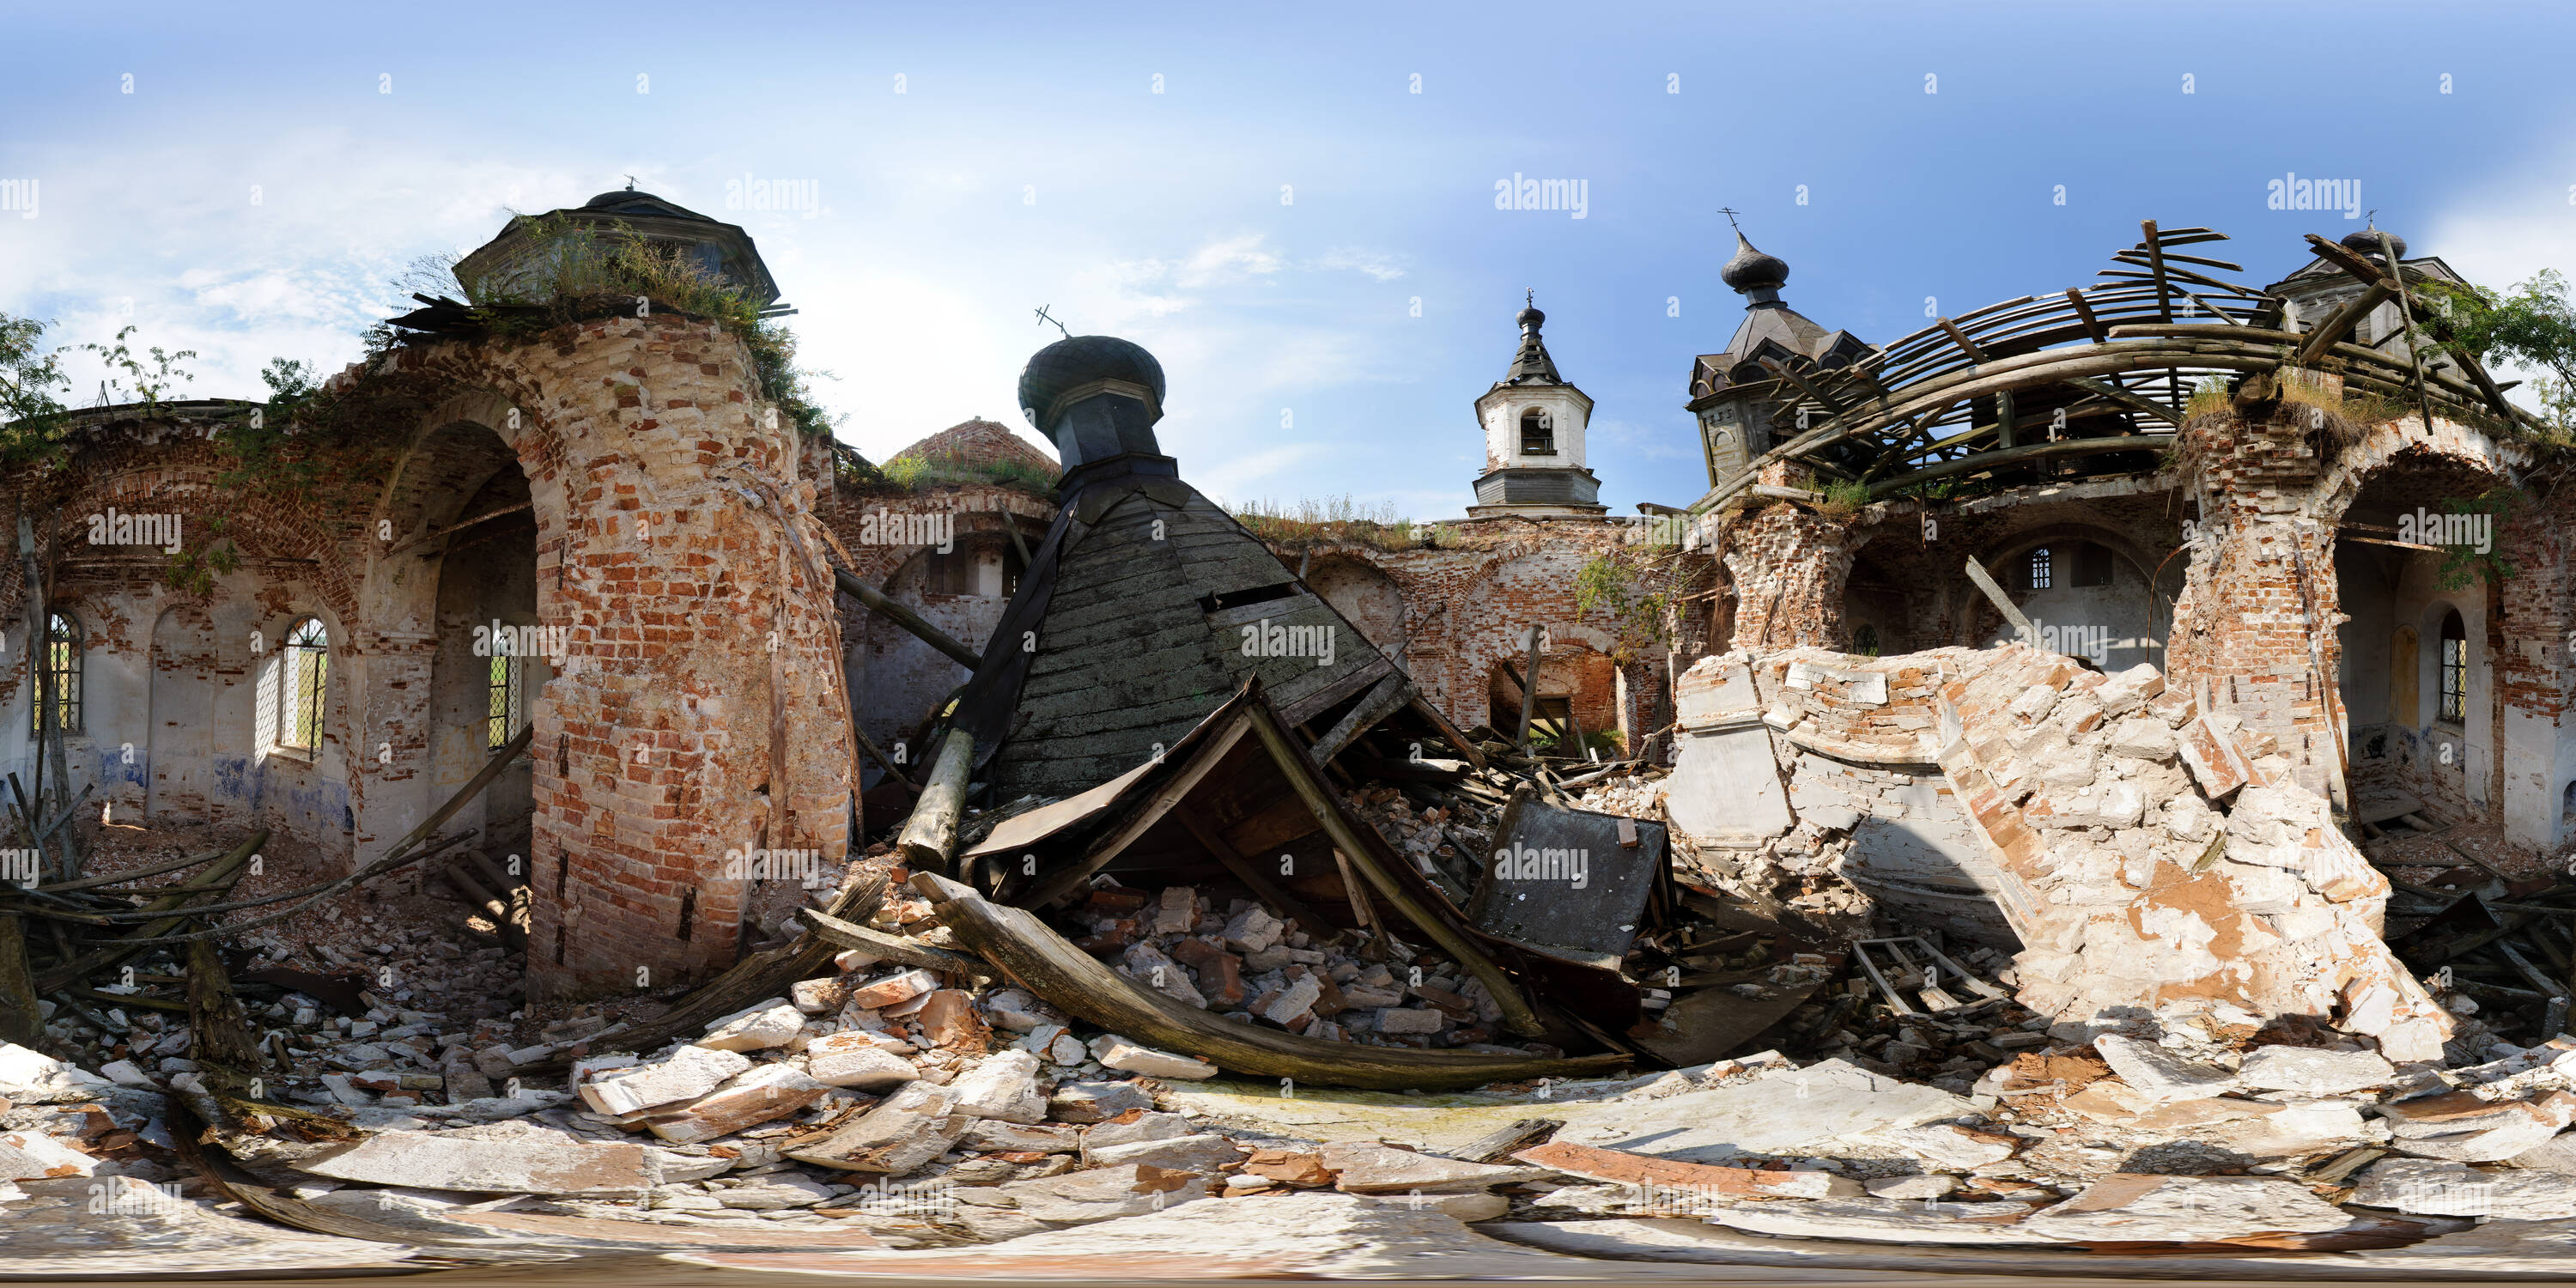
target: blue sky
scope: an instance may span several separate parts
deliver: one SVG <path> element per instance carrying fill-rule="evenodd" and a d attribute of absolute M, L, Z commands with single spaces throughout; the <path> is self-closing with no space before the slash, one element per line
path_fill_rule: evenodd
<path fill-rule="evenodd" d="M 363 327 L 406 303 L 388 283 L 413 257 L 479 246 L 516 210 L 569 206 L 626 181 L 749 229 L 773 269 L 845 438 L 874 457 L 976 413 L 1025 429 L 1011 405 L 1018 368 L 1048 338 L 1031 309 L 1152 348 L 1171 383 L 1162 441 L 1201 488 L 1231 501 L 1342 496 L 1423 519 L 1459 514 L 1483 456 L 1470 405 L 1509 362 L 1523 289 L 1535 289 L 1559 368 L 1596 400 L 1590 457 L 1607 503 L 1688 502 L 1706 485 L 1683 399 L 1691 355 L 1723 347 L 1742 313 L 1715 274 L 1733 247 L 1720 206 L 1793 267 L 1785 298 L 1816 320 L 1878 342 L 2000 298 L 2085 283 L 2146 219 L 2219 228 L 2257 286 L 2302 263 L 2298 234 L 2358 228 L 2337 214 L 2267 210 L 2265 182 L 2287 174 L 2355 180 L 2383 223 L 2482 282 L 2576 265 L 2576 96 L 2563 59 L 2576 18 L 2537 6 L 2263 5 L 1266 6 L 268 6 L 255 13 L 135 5 L 118 12 L 0 5 L 0 178 L 39 181 L 36 218 L 0 211 L 0 312 L 53 319 L 63 342 L 103 339 L 130 322 L 140 342 L 199 350 L 193 395 L 250 396 L 271 356 L 345 365 Z M 1515 174 L 1585 181 L 1587 215 L 1494 209 L 1494 182 Z M 727 209 L 727 180 L 811 182 L 814 212 Z"/>

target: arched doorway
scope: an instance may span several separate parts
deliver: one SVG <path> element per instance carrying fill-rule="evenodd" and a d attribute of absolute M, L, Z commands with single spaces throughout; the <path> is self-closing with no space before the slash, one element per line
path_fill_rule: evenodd
<path fill-rule="evenodd" d="M 217 718 L 214 699 L 216 646 L 213 622 L 202 606 L 183 604 L 162 612 L 152 632 L 145 816 L 151 822 L 193 823 L 210 821 Z"/>
<path fill-rule="evenodd" d="M 1383 570 L 1348 555 L 1329 555 L 1317 561 L 1308 571 L 1305 580 L 1310 589 L 1329 604 L 1373 645 L 1392 654 L 1405 644 L 1404 600 L 1395 582 Z"/>
<path fill-rule="evenodd" d="M 2502 550 L 2501 522 L 2474 509 L 2496 479 L 2466 463 L 2419 450 L 2401 453 L 2365 477 L 2335 528 L 2333 607 L 2346 617 L 2335 637 L 2335 676 L 2345 723 L 2347 771 L 2354 817 L 2369 825 L 2420 810 L 2454 823 L 2485 814 L 2492 804 L 2497 744 L 2490 640 L 2500 608 L 2481 556 Z"/>
<path fill-rule="evenodd" d="M 438 527 L 462 525 L 438 540 L 434 627 L 427 734 L 432 801 L 442 801 L 486 767 L 495 752 L 532 721 L 539 695 L 566 658 L 561 626 L 539 622 L 536 574 L 536 535 L 529 481 L 517 459 L 493 430 L 460 424 L 445 432 L 451 494 L 441 507 L 456 516 Z M 524 752 L 456 816 L 454 826 L 481 828 L 477 846 L 512 875 L 525 876 L 533 801 L 533 754 Z"/>

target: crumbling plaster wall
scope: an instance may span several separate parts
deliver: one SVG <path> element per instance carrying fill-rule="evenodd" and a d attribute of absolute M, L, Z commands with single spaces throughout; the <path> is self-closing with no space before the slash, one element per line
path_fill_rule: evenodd
<path fill-rule="evenodd" d="M 1002 578 L 1003 553 L 1010 545 L 1005 523 L 1016 524 L 1033 553 L 1057 511 L 1052 502 L 1019 490 L 988 486 L 938 485 L 910 493 L 833 492 L 824 496 L 818 511 L 858 577 L 919 612 L 923 618 L 971 648 L 983 650 L 1008 603 Z M 839 608 L 852 682 L 859 696 L 862 729 L 891 755 L 916 756 L 920 749 L 908 745 L 899 750 L 939 702 L 968 677 L 964 666 L 846 596 Z M 919 531 L 923 517 L 951 524 L 951 549 L 966 551 L 977 563 L 972 593 L 931 595 L 923 586 L 928 557 L 940 543 L 901 539 Z M 883 769 L 869 762 L 865 782 L 881 781 Z"/>
<path fill-rule="evenodd" d="M 123 419 L 89 428 L 74 466 L 79 484 L 52 516 L 63 542 L 55 574 L 55 609 L 77 619 L 84 635 L 82 728 L 66 740 L 74 788 L 95 787 L 86 812 L 118 821 L 238 822 L 265 826 L 310 842 L 324 856 L 346 861 L 361 841 L 356 826 L 366 784 L 352 769 L 348 731 L 350 690 L 336 672 L 326 698 L 324 744 L 309 754 L 275 745 L 277 647 L 297 620 L 313 615 L 325 622 L 339 664 L 355 594 L 328 525 L 298 505 L 218 485 L 218 462 L 200 427 L 174 420 Z M 213 575 L 205 595 L 174 588 L 162 545 L 91 545 L 89 519 L 110 514 L 177 516 L 186 549 L 199 552 L 227 540 L 243 555 L 236 572 Z M 16 577 L 10 577 L 0 615 L 11 644 L 0 672 L 0 768 L 31 782 L 29 632 Z"/>
<path fill-rule="evenodd" d="M 2450 1021 L 2379 940 L 2388 885 L 2329 820 L 2325 801 L 2289 780 L 2290 762 L 2223 712 L 2208 716 L 2144 665 L 2112 677 L 2018 644 L 1987 650 L 1946 649 L 1871 660 L 1814 648 L 1704 658 L 1685 679 L 1685 719 L 1723 726 L 1726 703 L 1696 696 L 1724 687 L 1751 691 L 1780 756 L 1796 819 L 1782 862 L 1822 853 L 1879 902 L 1884 928 L 1899 934 L 1950 907 L 1949 929 L 1974 934 L 1976 918 L 1954 915 L 1964 887 L 1985 891 L 2021 947 L 2010 981 L 2025 1004 L 2065 1021 L 2093 1025 L 2187 998 L 2227 1002 L 2261 1016 L 2306 1015 L 2373 1039 L 2395 1060 L 2437 1059 Z M 1956 845 L 1960 819 L 1981 852 L 1923 890 L 1925 849 L 1861 845 L 1874 827 L 1898 827 Z M 1720 801 L 1692 801 L 1698 813 L 1731 813 L 1722 796 L 1751 787 L 1677 772 L 1666 792 L 1719 793 Z"/>
<path fill-rule="evenodd" d="M 2306 407 L 2285 403 L 2279 413 L 2255 422 L 2233 412 L 2202 415 L 2185 427 L 2186 458 L 2196 463 L 2195 489 L 2202 516 L 2172 637 L 2171 668 L 2175 679 L 2282 745 L 2302 786 L 2327 791 L 2344 753 L 2346 708 L 2324 676 L 2343 676 L 2343 615 L 2334 540 L 2336 526 L 2370 479 L 2393 467 L 2437 463 L 2460 474 L 2508 482 L 2527 464 L 2522 449 L 2452 420 L 2406 415 L 2364 427 L 2339 449 L 2318 433 Z M 2527 506 L 2497 532 L 2502 555 L 2518 569 L 2489 613 L 2479 593 L 2439 592 L 2460 607 L 2471 643 L 2471 717 L 2461 730 L 2459 803 L 2470 815 L 2498 818 L 2516 843 L 2544 847 L 2560 839 L 2563 794 L 2576 766 L 2559 733 L 2567 681 L 2567 569 L 2555 530 L 2557 505 Z M 2420 701 L 2432 702 L 2438 634 L 2412 615 L 2403 589 L 2391 609 L 2392 624 L 2417 628 Z M 2428 777 L 2425 787 L 2438 795 L 2443 780 Z M 2441 732 L 2418 725 L 2418 740 Z"/>

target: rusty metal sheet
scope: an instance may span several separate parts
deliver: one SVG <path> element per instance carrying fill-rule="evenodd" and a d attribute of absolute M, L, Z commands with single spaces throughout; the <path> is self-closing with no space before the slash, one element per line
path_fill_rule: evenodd
<path fill-rule="evenodd" d="M 1661 823 L 1547 805 L 1524 793 L 1513 800 L 1496 826 L 1496 849 L 1488 856 L 1467 916 L 1480 930 L 1550 955 L 1599 964 L 1624 958 L 1637 937 L 1653 887 L 1665 869 L 1667 834 Z"/>

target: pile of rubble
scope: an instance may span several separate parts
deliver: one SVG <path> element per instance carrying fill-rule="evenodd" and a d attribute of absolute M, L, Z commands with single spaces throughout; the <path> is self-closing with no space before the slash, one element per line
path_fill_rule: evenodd
<path fill-rule="evenodd" d="M 836 890 L 768 898 L 761 921 L 781 944 L 800 931 L 791 902 L 831 907 L 882 877 L 862 924 L 805 918 L 840 954 L 811 978 L 765 975 L 749 1006 L 676 1030 L 659 999 L 545 1017 L 512 1007 L 509 956 L 352 909 L 231 963 L 267 1065 L 246 1100 L 196 1065 L 200 1037 L 137 991 L 156 971 L 46 1012 L 45 1054 L 0 1045 L 0 1201 L 43 1205 L 55 1186 L 107 1178 L 214 1211 L 247 1210 L 336 1232 L 369 1222 L 387 1238 L 569 1238 L 628 1245 L 694 1237 L 744 1246 L 1058 1248 L 1075 1227 L 1178 1231 L 1174 1208 L 1213 1199 L 1264 1227 L 1305 1214 L 1432 1213 L 1529 1247 L 1769 1264 L 1883 1244 L 2043 1253 L 2058 1248 L 2333 1255 L 2439 1247 L 2477 1217 L 2538 1224 L 2576 1216 L 2576 1038 L 2515 1046 L 2424 988 L 2377 937 L 2389 888 L 2270 749 L 2144 669 L 2107 677 L 2023 648 L 1866 660 L 1803 651 L 1703 663 L 1684 690 L 1684 758 L 1671 772 L 1625 764 L 1570 778 L 1416 761 L 1407 778 L 1344 791 L 1349 810 L 1465 909 L 1486 855 L 1547 811 L 1589 810 L 1611 845 L 1671 826 L 1679 889 L 1638 890 L 1606 966 L 1645 993 L 1645 1019 L 1622 1036 L 1651 1045 L 1741 1021 L 1725 1050 L 1773 1049 L 1641 1076 L 1499 1084 L 1438 1100 L 1350 1096 L 1298 1080 L 1234 1081 L 1167 1030 L 1153 1043 L 1080 1019 L 1096 1000 L 1009 979 L 970 949 L 948 884 L 869 858 Z M 1324 924 L 1271 884 L 1128 884 L 1094 873 L 1052 917 L 1063 937 L 1145 993 L 1223 1024 L 1360 1047 L 1557 1059 L 1556 1047 L 1499 1038 L 1505 1007 L 1454 955 L 1401 939 L 1362 880 L 1328 870 L 1296 893 L 1350 902 L 1352 930 Z M 1979 870 L 2021 950 L 1905 923 L 1854 876 L 1892 823 L 1950 826 L 1991 861 Z M 250 1179 L 196 1175 L 198 1148 L 226 1154 Z M 1917 937 L 1832 939 L 1870 917 Z M 1712 764 L 1736 793 L 1711 824 Z"/>
<path fill-rule="evenodd" d="M 2399 1066 L 2349 1040 L 2319 1047 L 2257 1041 L 2250 1017 L 2222 1004 L 2180 1006 L 2078 1045 L 2021 1024 L 1956 1048 L 1983 1068 L 1964 1092 L 1885 1075 L 1938 1056 L 1928 1032 L 1875 1044 L 1877 1054 L 1799 1062 L 1774 1052 L 1637 1078 L 1504 1089 L 1433 1105 L 1358 1101 L 1212 1081 L 1209 1067 L 1106 1034 L 1085 1038 L 1024 991 L 948 989 L 919 970 L 880 971 L 856 962 L 664 1051 L 582 1058 L 565 1093 L 523 1089 L 515 1100 L 349 1111 L 349 1140 L 233 1146 L 254 1166 L 300 1174 L 287 1192 L 323 1210 L 475 1225 L 507 1211 L 703 1226 L 856 1231 L 897 1247 L 1009 1241 L 1208 1200 L 1273 1202 L 1324 1189 L 1439 1212 L 1527 1245 L 1596 1252 L 1677 1238 L 1671 1217 L 1765 1239 L 2037 1249 L 2344 1251 L 2438 1243 L 2471 1221 L 2557 1223 L 2576 1216 L 2576 1039 L 2526 1049 L 2496 1044 L 2475 1067 Z M 167 1103 L 23 1049 L 0 1047 L 0 1163 L 14 1200 L 72 1178 L 170 1179 Z M 1696 1254 L 1727 1261 L 1738 1247 L 1714 1236 Z"/>
<path fill-rule="evenodd" d="M 1166 887 L 1157 894 L 1115 886 L 1091 890 L 1081 912 L 1088 933 L 1075 944 L 1100 956 L 1114 954 L 1119 972 L 1162 995 L 1243 1023 L 1263 1022 L 1310 1037 L 1385 1046 L 1461 1048 L 1496 1053 L 1557 1055 L 1555 1050 L 1494 1043 L 1501 1011 L 1484 985 L 1434 954 L 1416 954 L 1382 937 L 1342 935 L 1322 940 L 1253 900 L 1233 899 L 1221 910 L 1211 907 L 1194 887 Z"/>

